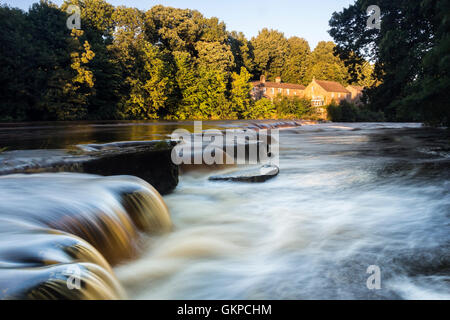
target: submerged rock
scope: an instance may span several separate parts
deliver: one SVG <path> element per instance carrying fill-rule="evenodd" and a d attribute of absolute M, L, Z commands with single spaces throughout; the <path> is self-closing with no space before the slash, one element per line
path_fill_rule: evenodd
<path fill-rule="evenodd" d="M 209 180 L 214 181 L 226 181 L 249 182 L 264 182 L 278 175 L 279 171 L 278 167 L 274 165 L 264 165 L 264 166 L 257 168 L 241 170 L 226 174 L 221 175 L 217 175 L 209 177 Z"/>

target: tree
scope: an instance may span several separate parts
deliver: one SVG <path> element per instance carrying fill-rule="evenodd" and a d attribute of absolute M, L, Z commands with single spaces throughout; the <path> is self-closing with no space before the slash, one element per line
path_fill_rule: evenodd
<path fill-rule="evenodd" d="M 95 55 L 91 49 L 89 44 L 85 39 L 82 45 L 80 39 L 83 35 L 83 30 L 73 29 L 71 33 L 72 38 L 68 40 L 71 60 L 70 69 L 57 67 L 52 74 L 47 85 L 47 89 L 44 93 L 38 105 L 45 110 L 50 118 L 56 120 L 78 120 L 86 117 L 88 110 L 88 99 L 94 92 L 94 80 L 92 71 L 90 71 L 88 65 Z"/>
<path fill-rule="evenodd" d="M 335 81 L 343 84 L 347 84 L 348 78 L 348 71 L 344 63 L 340 58 L 335 56 L 334 53 L 335 44 L 330 41 L 326 42 L 321 40 L 311 54 L 309 62 L 309 67 L 305 77 L 306 82 L 308 83 L 314 78 L 325 80 Z"/>
<path fill-rule="evenodd" d="M 278 95 L 274 98 L 273 102 L 276 108 L 279 117 L 288 118 L 293 118 L 291 117 L 300 118 L 310 116 L 312 115 L 313 111 L 311 107 L 311 100 L 297 97 L 290 97 Z"/>
<path fill-rule="evenodd" d="M 244 113 L 244 118 L 249 119 L 267 119 L 274 118 L 276 115 L 276 109 L 274 105 L 271 100 L 264 98 L 262 98 L 250 106 Z"/>
<path fill-rule="evenodd" d="M 90 63 L 95 55 L 83 31 L 68 30 L 66 26 L 67 14 L 51 3 L 42 1 L 39 3 L 33 4 L 26 16 L 29 23 L 29 28 L 28 32 L 31 36 L 31 41 L 29 45 L 33 48 L 29 57 L 30 73 L 30 90 L 32 97 L 26 118 L 33 120 L 70 120 L 81 119 L 86 116 L 89 97 L 95 93 L 94 84 L 94 77 L 90 68 Z"/>
<path fill-rule="evenodd" d="M 218 42 L 210 42 L 200 41 L 195 44 L 195 48 L 197 52 L 198 58 L 197 60 L 200 67 L 211 68 L 223 73 L 228 74 L 233 69 L 234 65 L 234 58 L 229 45 Z"/>
<path fill-rule="evenodd" d="M 346 48 L 335 48 L 332 42 L 321 42 L 311 54 L 307 41 L 297 37 L 287 39 L 280 31 L 264 29 L 249 42 L 240 32 L 228 32 L 224 23 L 215 17 L 207 18 L 195 10 L 170 8 L 158 5 L 145 12 L 135 8 L 116 7 L 103 0 L 66 0 L 60 8 L 44 0 L 33 5 L 28 12 L 0 6 L 0 39 L 2 43 L 0 50 L 0 119 L 5 120 L 145 119 L 167 118 L 172 119 L 230 119 L 247 117 L 252 114 L 274 116 L 267 101 L 255 103 L 250 96 L 251 85 L 249 80 L 265 73 L 269 81 L 280 75 L 284 81 L 305 84 L 314 76 L 344 83 L 348 81 L 365 85 L 378 84 L 386 72 L 383 65 L 374 60 L 362 59 L 357 47 L 353 46 L 347 55 L 348 60 L 357 60 L 362 63 L 354 68 L 352 62 L 344 66 L 342 61 L 333 55 L 333 50 L 344 55 Z M 438 102 L 443 98 L 432 88 L 446 88 L 446 61 L 439 58 L 446 52 L 445 41 L 438 51 L 431 50 L 422 67 L 424 82 L 416 82 L 404 87 L 403 95 L 410 94 L 412 102 L 418 106 L 416 112 L 419 116 L 424 100 Z M 297 116 L 306 112 L 303 104 L 294 99 L 275 103 L 280 115 Z M 67 6 L 73 3 L 81 8 L 82 30 L 67 30 Z M 399 100 L 391 105 L 400 117 L 407 108 Z M 381 96 L 386 96 L 400 86 L 392 85 L 386 92 L 380 85 Z M 419 10 L 437 10 L 429 0 Z M 442 25 L 441 31 L 433 30 L 438 37 L 444 37 L 446 25 Z M 345 33 L 338 35 L 340 42 Z M 346 67 L 352 71 L 350 78 Z M 360 11 L 351 9 L 352 14 Z M 353 72 L 357 79 L 353 82 Z M 337 21 L 345 18 L 337 17 Z"/>
<path fill-rule="evenodd" d="M 159 44 L 170 51 L 184 51 L 189 52 L 192 56 L 196 57 L 195 48 L 195 43 L 200 40 L 203 29 L 204 18 L 201 13 L 195 10 L 185 9 L 178 9 L 170 7 L 165 7 L 161 5 L 156 5 L 145 13 L 145 20 L 146 26 L 145 30 L 148 41 L 155 44 Z"/>
<path fill-rule="evenodd" d="M 197 96 L 198 86 L 197 82 L 198 76 L 197 67 L 191 55 L 187 52 L 174 51 L 173 55 L 176 68 L 175 80 L 177 88 L 181 96 L 178 105 L 178 109 L 174 117 L 177 119 L 184 120 L 193 115 L 191 108 L 197 104 Z"/>
<path fill-rule="evenodd" d="M 308 69 L 310 67 L 309 63 L 310 55 L 310 48 L 308 43 L 305 39 L 297 37 L 292 37 L 288 39 L 288 52 L 285 64 L 284 65 L 282 73 L 282 78 L 285 82 L 296 83 L 307 85 L 308 83 L 306 78 Z"/>
<path fill-rule="evenodd" d="M 103 0 L 65 0 L 61 7 L 61 9 L 65 12 L 68 6 L 72 4 L 80 7 L 81 19 L 82 24 L 80 29 L 85 30 L 87 38 L 89 39 L 102 37 L 107 43 L 111 41 L 114 28 L 112 17 L 114 10 L 114 6 Z"/>
<path fill-rule="evenodd" d="M 111 46 L 113 39 L 113 33 L 116 26 L 113 17 L 115 11 L 115 7 L 103 0 L 67 0 L 61 5 L 61 10 L 65 12 L 69 4 L 73 4 L 79 6 L 81 10 L 81 28 L 95 55 L 94 59 L 90 63 L 90 69 L 93 73 L 95 80 L 94 87 L 96 92 L 89 97 L 87 117 L 93 119 L 118 119 L 122 117 L 120 106 L 119 108 L 120 101 L 123 96 L 123 80 L 119 62 L 115 53 L 111 50 Z"/>
<path fill-rule="evenodd" d="M 235 71 L 239 71 L 243 66 L 251 73 L 253 73 L 254 67 L 254 61 L 253 48 L 251 42 L 247 40 L 242 32 L 232 31 L 229 35 L 229 41 L 232 53 L 234 57 L 235 63 Z"/>
<path fill-rule="evenodd" d="M 197 70 L 197 79 L 183 90 L 183 103 L 178 110 L 176 116 L 179 120 L 189 119 L 193 120 L 220 119 L 230 119 L 234 118 L 229 102 L 226 96 L 226 84 L 224 74 L 213 69 L 212 69 L 202 67 Z M 188 76 L 184 79 L 187 80 Z"/>
<path fill-rule="evenodd" d="M 0 120 L 23 120 L 27 119 L 32 104 L 36 98 L 34 95 L 37 91 L 34 86 L 36 73 L 35 65 L 33 57 L 35 53 L 32 44 L 34 40 L 30 32 L 31 25 L 26 14 L 22 11 L 18 9 L 13 9 L 4 5 L 0 5 L 0 44 L 0 79 Z M 28 77 L 23 77 L 23 75 L 28 75 Z"/>
<path fill-rule="evenodd" d="M 288 53 L 289 48 L 289 44 L 283 33 L 275 30 L 269 30 L 265 28 L 259 32 L 257 37 L 252 38 L 251 43 L 254 49 L 254 56 L 255 70 L 257 75 L 264 74 L 266 75 L 268 79 L 273 79 L 281 75 L 283 70 Z"/>
<path fill-rule="evenodd" d="M 249 82 L 251 76 L 245 67 L 241 67 L 241 74 L 233 73 L 232 78 L 231 101 L 232 107 L 237 116 L 241 118 L 244 114 L 251 106 L 252 102 L 253 102 L 250 93 L 251 89 L 251 85 Z"/>
<path fill-rule="evenodd" d="M 142 42 L 139 48 L 139 54 L 137 60 L 136 74 L 128 80 L 130 84 L 130 94 L 128 98 L 125 102 L 125 111 L 131 118 L 140 119 L 155 119 L 159 118 L 160 113 L 167 105 L 169 101 L 169 97 L 173 88 L 169 77 L 168 68 L 159 49 L 153 45 L 147 42 Z"/>
<path fill-rule="evenodd" d="M 374 65 L 374 77 L 378 85 L 373 85 L 367 92 L 372 110 L 383 110 L 390 120 L 424 120 L 429 123 L 440 124 L 449 123 L 449 110 L 445 107 L 446 99 L 443 95 L 449 89 L 450 83 L 448 76 L 448 70 L 450 63 L 448 57 L 448 23 L 449 1 L 432 1 L 428 0 L 416 1 L 401 0 L 397 1 L 379 0 L 374 3 L 364 0 L 357 0 L 353 5 L 339 13 L 334 13 L 330 21 L 330 33 L 337 43 L 336 53 L 343 59 L 351 72 L 353 82 L 357 80 L 358 69 L 364 61 L 371 61 Z M 377 4 L 382 10 L 382 16 L 381 29 L 366 29 L 367 16 L 365 10 L 371 4 Z"/>

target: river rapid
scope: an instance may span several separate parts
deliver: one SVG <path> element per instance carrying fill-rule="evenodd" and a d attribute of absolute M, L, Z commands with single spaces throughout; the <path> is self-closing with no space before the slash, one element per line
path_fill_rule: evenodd
<path fill-rule="evenodd" d="M 191 170 L 180 175 L 178 187 L 173 192 L 163 197 L 171 216 L 172 229 L 162 234 L 140 234 L 139 255 L 114 266 L 113 271 L 128 298 L 135 299 L 450 299 L 450 147 L 443 129 L 422 128 L 420 124 L 406 123 L 326 123 L 281 129 L 279 136 L 279 175 L 263 183 L 209 181 L 208 177 L 231 169 Z M 192 130 L 192 125 L 171 123 L 158 125 L 128 124 L 71 127 L 72 134 L 60 135 L 53 141 L 51 132 L 67 129 L 39 127 L 40 135 L 32 135 L 26 129 L 21 139 L 15 139 L 11 153 L 31 149 L 55 149 L 77 144 L 132 140 L 164 139 L 174 128 L 183 127 Z M 377 266 L 380 271 L 381 289 L 368 289 L 368 266 Z M 18 132 L 4 127 L 0 132 L 0 141 L 5 145 Z M 234 122 L 207 123 L 207 128 L 237 126 Z M 239 122 L 244 127 L 249 123 Z"/>
<path fill-rule="evenodd" d="M 174 193 L 165 197 L 175 228 L 173 232 L 162 237 L 149 239 L 147 249 L 140 259 L 117 268 L 116 273 L 133 298 L 168 299 L 395 299 L 450 299 L 449 249 L 450 241 L 449 217 L 450 209 L 449 151 L 428 141 L 417 124 L 321 124 L 280 131 L 280 173 L 278 177 L 261 184 L 207 181 L 206 177 L 211 173 L 191 173 L 181 176 L 179 185 Z M 369 275 L 366 271 L 371 264 L 381 269 L 381 289 L 368 290 L 366 283 Z"/>

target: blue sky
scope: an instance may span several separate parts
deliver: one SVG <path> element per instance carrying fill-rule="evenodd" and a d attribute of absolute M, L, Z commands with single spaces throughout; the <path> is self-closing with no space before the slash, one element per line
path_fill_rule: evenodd
<path fill-rule="evenodd" d="M 123 5 L 146 10 L 157 4 L 182 8 L 196 9 L 208 17 L 214 16 L 225 22 L 228 30 L 242 31 L 248 39 L 257 35 L 259 30 L 265 27 L 276 29 L 285 33 L 286 37 L 297 36 L 305 38 L 313 49 L 320 40 L 332 40 L 328 33 L 328 22 L 333 12 L 349 6 L 355 0 L 228 0 L 222 1 L 211 0 L 106 0 L 112 5 Z M 26 9 L 37 0 L 0 0 L 0 3 L 6 3 L 11 6 Z M 63 0 L 52 0 L 57 4 L 61 4 Z"/>

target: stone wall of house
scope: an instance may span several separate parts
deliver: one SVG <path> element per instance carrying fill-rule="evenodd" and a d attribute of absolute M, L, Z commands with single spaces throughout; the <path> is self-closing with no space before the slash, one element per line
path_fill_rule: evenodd
<path fill-rule="evenodd" d="M 329 92 L 324 89 L 313 79 L 312 82 L 305 88 L 304 92 L 304 96 L 309 99 L 313 100 L 317 99 L 318 100 L 322 100 L 324 105 L 328 105 L 333 101 L 337 103 L 343 100 L 351 100 L 351 93 L 335 92 Z"/>

